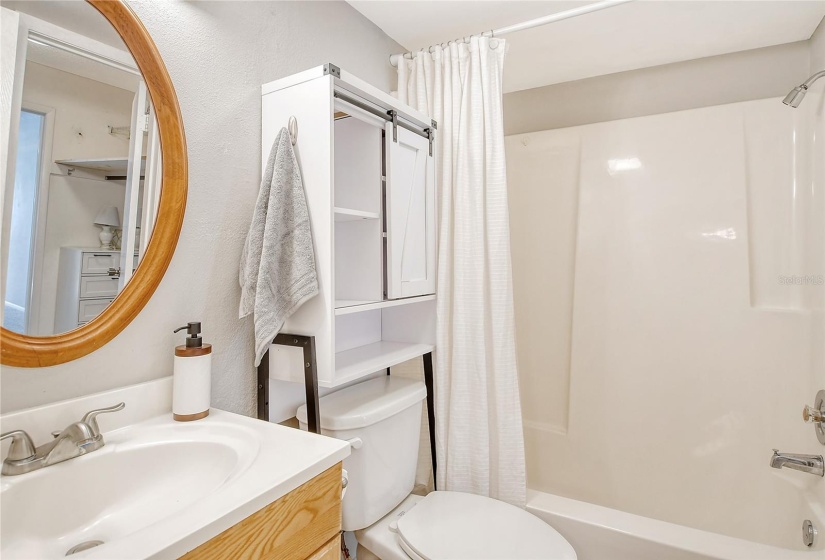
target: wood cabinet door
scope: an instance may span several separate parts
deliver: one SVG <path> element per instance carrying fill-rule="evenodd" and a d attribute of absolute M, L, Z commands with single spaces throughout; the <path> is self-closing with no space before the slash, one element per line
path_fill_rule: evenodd
<path fill-rule="evenodd" d="M 385 137 L 386 176 L 387 268 L 387 298 L 394 299 L 435 293 L 436 279 L 436 235 L 435 172 L 434 159 L 429 153 L 429 139 L 398 126 L 396 140 L 393 140 L 393 124 L 388 122 Z"/>

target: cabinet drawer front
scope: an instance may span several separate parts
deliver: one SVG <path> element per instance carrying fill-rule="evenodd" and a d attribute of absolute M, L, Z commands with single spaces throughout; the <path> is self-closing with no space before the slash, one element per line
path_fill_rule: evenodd
<path fill-rule="evenodd" d="M 341 537 L 336 535 L 321 548 L 316 551 L 308 560 L 340 560 L 341 556 Z"/>
<path fill-rule="evenodd" d="M 114 297 L 118 292 L 119 278 L 115 276 L 107 276 L 87 276 L 81 277 L 80 284 L 80 298 L 91 298 Z"/>
<path fill-rule="evenodd" d="M 184 560 L 303 560 L 327 559 L 323 554 L 332 539 L 337 539 L 341 525 L 341 499 L 342 479 L 341 462 L 323 473 L 181 557 Z"/>
<path fill-rule="evenodd" d="M 113 300 L 113 298 L 107 298 L 103 299 L 80 300 L 79 304 L 78 315 L 78 323 L 82 323 L 87 322 L 93 319 L 103 311 Z"/>
<path fill-rule="evenodd" d="M 115 252 L 84 252 L 82 258 L 82 265 L 81 274 L 107 274 L 110 268 L 118 268 L 119 253 Z"/>

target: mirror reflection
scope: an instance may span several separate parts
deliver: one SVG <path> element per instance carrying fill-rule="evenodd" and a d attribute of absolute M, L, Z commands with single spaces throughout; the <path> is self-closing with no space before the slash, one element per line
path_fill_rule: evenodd
<path fill-rule="evenodd" d="M 11 139 L 4 167 L 6 189 L 3 207 L 3 327 L 22 334 L 44 336 L 67 332 L 90 322 L 108 306 L 129 281 L 143 257 L 154 222 L 160 191 L 160 150 L 154 114 L 144 81 L 127 49 L 108 21 L 86 2 L 56 2 L 0 1 L 0 7 L 18 12 L 27 37 L 12 50 L 3 45 L 2 65 L 13 64 L 16 70 L 11 105 Z"/>

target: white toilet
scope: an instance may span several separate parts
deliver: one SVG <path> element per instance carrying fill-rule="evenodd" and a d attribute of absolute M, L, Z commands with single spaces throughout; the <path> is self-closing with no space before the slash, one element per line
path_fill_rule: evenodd
<path fill-rule="evenodd" d="M 343 504 L 342 528 L 346 531 L 356 531 L 358 560 L 576 560 L 576 554 L 570 544 L 554 529 L 533 515 L 517 507 L 489 498 L 460 492 L 438 491 L 423 497 L 410 494 L 414 486 L 419 444 L 422 408 L 426 390 L 422 382 L 391 376 L 384 376 L 349 387 L 320 399 L 321 425 L 323 434 L 352 442 L 352 454 L 343 462 L 349 478 Z M 302 428 L 306 428 L 306 405 L 296 412 Z"/>

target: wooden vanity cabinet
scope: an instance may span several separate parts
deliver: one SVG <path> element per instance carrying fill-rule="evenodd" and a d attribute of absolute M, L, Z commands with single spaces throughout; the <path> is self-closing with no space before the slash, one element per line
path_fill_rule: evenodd
<path fill-rule="evenodd" d="M 324 560 L 338 560 L 340 551 L 342 472 L 341 462 L 233 526 L 183 556 L 185 560 Z"/>

